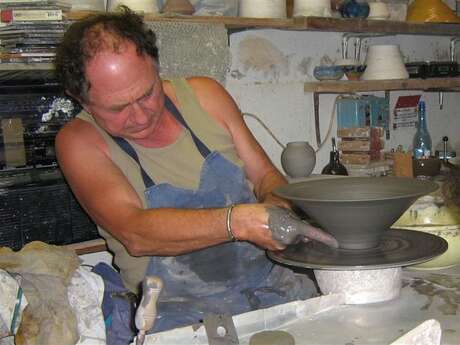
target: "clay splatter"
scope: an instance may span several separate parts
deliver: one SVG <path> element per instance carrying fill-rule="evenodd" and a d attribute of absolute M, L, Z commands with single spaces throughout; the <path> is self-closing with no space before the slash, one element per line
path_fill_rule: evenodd
<path fill-rule="evenodd" d="M 248 70 L 252 70 L 276 77 L 279 77 L 280 74 L 287 74 L 289 67 L 289 58 L 285 55 L 275 46 L 268 40 L 264 38 L 253 36 L 251 36 L 240 42 L 239 47 L 239 58 L 243 66 L 244 72 Z"/>
<path fill-rule="evenodd" d="M 427 297 L 428 299 L 426 304 L 420 310 L 425 310 L 429 309 L 433 302 L 435 297 L 441 299 L 443 303 L 437 309 L 445 315 L 456 315 L 459 308 L 460 300 L 460 277 L 451 277 L 439 274 L 431 274 L 424 278 L 415 278 L 410 282 L 410 286 L 415 289 L 418 293 Z"/>

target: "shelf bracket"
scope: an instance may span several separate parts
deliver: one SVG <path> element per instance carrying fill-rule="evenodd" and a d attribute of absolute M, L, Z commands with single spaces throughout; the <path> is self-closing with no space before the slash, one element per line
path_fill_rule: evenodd
<path fill-rule="evenodd" d="M 321 145 L 321 136 L 320 127 L 319 108 L 319 95 L 318 91 L 313 93 L 314 111 L 315 128 L 317 147 L 319 148 Z"/>

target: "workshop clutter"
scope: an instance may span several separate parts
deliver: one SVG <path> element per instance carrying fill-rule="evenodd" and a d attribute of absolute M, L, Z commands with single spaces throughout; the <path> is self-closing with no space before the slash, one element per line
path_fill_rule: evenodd
<path fill-rule="evenodd" d="M 390 163 L 385 160 L 385 156 L 383 152 L 384 146 L 384 137 L 389 128 L 389 107 L 387 99 L 369 95 L 351 96 L 341 98 L 337 102 L 337 135 L 339 139 L 338 145 L 341 161 L 345 166 L 350 175 L 355 176 L 376 176 L 385 175 L 390 169 Z"/>
<path fill-rule="evenodd" d="M 104 284 L 101 278 L 86 267 L 80 266 L 79 258 L 74 251 L 67 248 L 49 245 L 42 242 L 35 241 L 28 244 L 19 251 L 15 252 L 8 247 L 0 247 L 0 344 L 33 345 L 43 344 L 50 345 L 93 345 L 106 343 L 104 319 L 102 313 L 101 304 L 104 288 Z"/>
<path fill-rule="evenodd" d="M 386 159 L 383 151 L 384 145 L 383 136 L 384 130 L 380 127 L 359 127 L 338 129 L 337 134 L 340 140 L 338 146 L 340 153 L 340 157 L 350 176 L 376 176 L 387 175 L 391 169 L 391 162 Z"/>

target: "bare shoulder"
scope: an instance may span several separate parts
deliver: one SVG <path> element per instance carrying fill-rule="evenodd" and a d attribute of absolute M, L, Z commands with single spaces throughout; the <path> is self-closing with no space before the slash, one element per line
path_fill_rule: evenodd
<path fill-rule="evenodd" d="M 56 148 L 59 151 L 65 150 L 67 154 L 72 150 L 77 148 L 84 151 L 87 148 L 98 148 L 107 153 L 107 151 L 105 142 L 98 131 L 93 125 L 86 121 L 78 119 L 74 119 L 65 125 L 58 133 L 55 140 Z"/>
<path fill-rule="evenodd" d="M 235 101 L 223 86 L 217 81 L 211 78 L 205 77 L 193 77 L 186 80 L 194 91 L 201 105 L 209 114 L 217 119 L 224 127 L 229 128 L 231 122 L 241 120 L 241 113 Z"/>

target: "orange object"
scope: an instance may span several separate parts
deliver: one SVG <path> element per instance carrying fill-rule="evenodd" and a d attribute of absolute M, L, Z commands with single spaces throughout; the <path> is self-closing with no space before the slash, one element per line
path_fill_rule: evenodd
<path fill-rule="evenodd" d="M 413 177 L 413 165 L 412 156 L 410 153 L 396 152 L 393 155 L 394 162 L 393 165 L 393 172 L 395 176 L 406 177 Z"/>
<path fill-rule="evenodd" d="M 426 22 L 445 23 L 460 23 L 460 18 L 456 15 L 452 9 L 441 0 L 415 0 L 409 5 L 407 13 L 407 22 L 417 22 L 422 23 Z"/>

